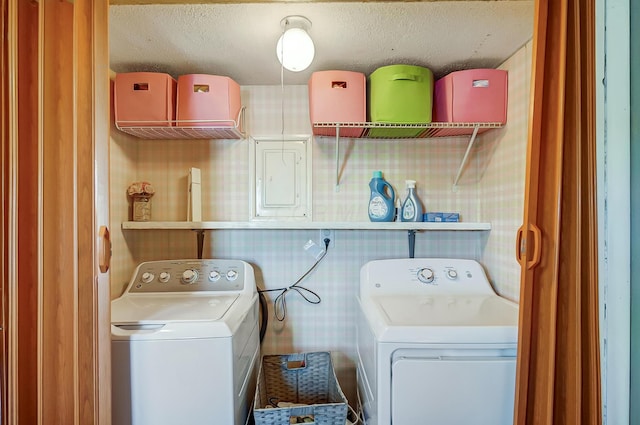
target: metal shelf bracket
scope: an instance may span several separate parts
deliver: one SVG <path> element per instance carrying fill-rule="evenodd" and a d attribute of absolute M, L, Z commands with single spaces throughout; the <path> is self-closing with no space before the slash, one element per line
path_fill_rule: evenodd
<path fill-rule="evenodd" d="M 415 258 L 415 238 L 416 230 L 409 230 L 408 233 L 409 253 L 409 258 Z"/>
<path fill-rule="evenodd" d="M 195 231 L 197 235 L 197 259 L 202 259 L 204 242 L 205 230 L 203 229 L 197 229 L 193 231 Z"/>
<path fill-rule="evenodd" d="M 339 192 L 340 178 L 340 125 L 338 124 L 336 126 L 335 147 L 335 151 L 336 173 L 336 177 L 335 192 Z"/>
<path fill-rule="evenodd" d="M 457 185 L 462 174 L 462 172 L 468 160 L 469 155 L 472 148 L 474 144 L 479 130 L 479 126 L 475 126 L 473 132 L 471 136 L 466 150 L 459 168 L 453 183 L 453 189 L 452 187 L 453 192 L 457 192 L 458 188 Z"/>

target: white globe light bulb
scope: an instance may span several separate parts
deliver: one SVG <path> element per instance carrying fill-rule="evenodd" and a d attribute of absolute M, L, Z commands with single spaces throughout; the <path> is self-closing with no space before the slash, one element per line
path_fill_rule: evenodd
<path fill-rule="evenodd" d="M 313 41 L 307 32 L 300 28 L 290 28 L 279 38 L 276 49 L 278 58 L 281 64 L 288 70 L 295 72 L 301 71 L 307 68 L 313 60 L 315 52 Z"/>

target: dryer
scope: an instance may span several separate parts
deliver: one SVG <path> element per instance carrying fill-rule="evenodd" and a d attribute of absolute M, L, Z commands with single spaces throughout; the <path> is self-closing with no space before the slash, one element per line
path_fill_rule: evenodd
<path fill-rule="evenodd" d="M 358 392 L 367 425 L 441 424 L 453 425 L 512 425 L 515 387 L 518 309 L 517 304 L 498 296 L 492 289 L 481 265 L 473 260 L 451 259 L 393 259 L 368 262 L 362 267 L 360 275 L 359 309 L 356 333 L 358 360 L 357 374 Z"/>
<path fill-rule="evenodd" d="M 112 408 L 113 423 L 120 425 L 215 425 L 243 425 L 248 422 L 251 403 L 254 394 L 259 356 L 258 301 L 253 268 L 245 261 L 214 259 L 210 260 L 176 260 L 145 262 L 137 267 L 124 294 L 112 302 Z"/>

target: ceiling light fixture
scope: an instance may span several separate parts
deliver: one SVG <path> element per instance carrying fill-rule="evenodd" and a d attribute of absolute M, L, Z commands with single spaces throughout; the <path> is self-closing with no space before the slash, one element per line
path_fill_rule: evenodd
<path fill-rule="evenodd" d="M 285 17 L 281 21 L 281 25 L 283 32 L 277 43 L 276 51 L 278 59 L 284 68 L 291 71 L 296 72 L 302 71 L 309 67 L 314 58 L 315 50 L 313 42 L 307 31 L 311 26 L 311 21 L 303 16 L 293 15 Z"/>

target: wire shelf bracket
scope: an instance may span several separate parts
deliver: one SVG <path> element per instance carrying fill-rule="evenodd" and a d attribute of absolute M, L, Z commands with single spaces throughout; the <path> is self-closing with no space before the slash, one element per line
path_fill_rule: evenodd
<path fill-rule="evenodd" d="M 386 139 L 423 139 L 441 137 L 450 137 L 466 135 L 471 131 L 468 145 L 454 180 L 452 189 L 455 193 L 458 189 L 458 183 L 469 158 L 469 154 L 477 139 L 478 134 L 490 129 L 502 128 L 504 124 L 491 122 L 475 123 L 461 123 L 439 122 L 410 124 L 398 123 L 347 122 L 313 122 L 314 135 L 335 137 L 335 191 L 339 192 L 340 180 L 340 129 L 354 128 L 363 130 L 360 136 L 353 138 Z M 384 129 L 387 131 L 371 131 L 371 129 Z M 335 136 L 331 133 L 328 129 L 335 129 Z"/>

